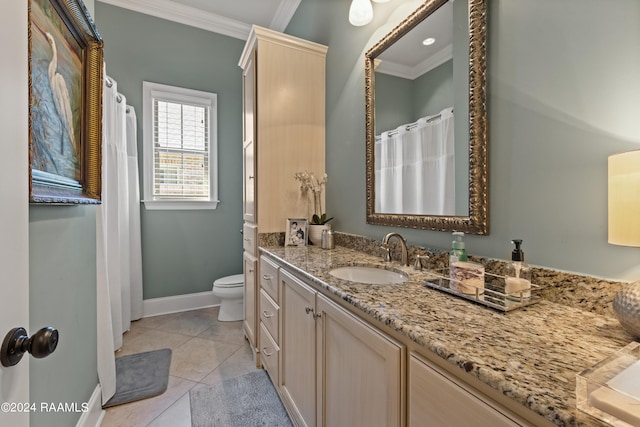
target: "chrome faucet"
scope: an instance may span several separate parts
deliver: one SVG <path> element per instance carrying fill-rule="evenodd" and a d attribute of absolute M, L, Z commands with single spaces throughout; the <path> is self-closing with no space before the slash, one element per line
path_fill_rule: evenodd
<path fill-rule="evenodd" d="M 386 235 L 383 239 L 382 243 L 385 250 L 386 250 L 385 255 L 388 255 L 389 261 L 391 260 L 390 253 L 390 249 L 388 245 L 389 241 L 392 237 L 396 237 L 399 241 L 401 246 L 401 261 L 403 265 L 409 266 L 407 245 L 405 240 L 399 233 L 393 232 Z"/>

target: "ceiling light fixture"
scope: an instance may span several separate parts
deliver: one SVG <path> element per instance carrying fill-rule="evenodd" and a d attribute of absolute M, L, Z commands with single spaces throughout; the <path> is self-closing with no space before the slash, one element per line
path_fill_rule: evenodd
<path fill-rule="evenodd" d="M 435 38 L 431 38 L 431 37 L 423 40 L 422 44 L 426 46 L 429 46 L 435 43 Z"/>
<path fill-rule="evenodd" d="M 373 2 L 378 3 L 385 3 L 391 1 L 389 0 L 373 0 Z"/>
<path fill-rule="evenodd" d="M 370 0 L 352 0 L 349 12 L 349 21 L 352 25 L 357 26 L 363 26 L 369 23 L 373 18 L 373 10 L 372 5 Z"/>

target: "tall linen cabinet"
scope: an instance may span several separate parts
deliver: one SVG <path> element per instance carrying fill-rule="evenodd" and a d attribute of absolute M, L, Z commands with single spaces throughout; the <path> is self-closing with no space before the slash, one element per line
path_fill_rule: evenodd
<path fill-rule="evenodd" d="M 300 181 L 294 180 L 294 173 L 307 170 L 321 177 L 325 171 L 325 60 L 328 47 L 257 26 L 253 26 L 239 62 L 243 75 L 243 217 L 245 295 L 244 300 L 245 315 L 243 325 L 245 335 L 256 353 L 256 361 L 260 365 L 260 266 L 257 258 L 259 242 L 274 242 L 285 231 L 287 218 L 309 218 L 313 212 L 312 199 L 300 193 Z"/>

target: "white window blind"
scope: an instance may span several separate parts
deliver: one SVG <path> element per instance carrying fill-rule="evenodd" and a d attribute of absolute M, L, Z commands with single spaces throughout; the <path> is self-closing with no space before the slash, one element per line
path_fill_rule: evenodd
<path fill-rule="evenodd" d="M 154 98 L 154 179 L 153 192 L 155 197 L 162 198 L 209 198 L 209 158 L 208 107 L 184 104 Z"/>
<path fill-rule="evenodd" d="M 145 110 L 144 138 L 145 142 L 145 204 L 149 209 L 149 203 L 156 205 L 151 209 L 179 209 L 212 208 L 197 202 L 217 202 L 216 198 L 217 194 L 215 162 L 216 154 L 215 122 L 216 94 L 144 82 L 143 86 Z"/>

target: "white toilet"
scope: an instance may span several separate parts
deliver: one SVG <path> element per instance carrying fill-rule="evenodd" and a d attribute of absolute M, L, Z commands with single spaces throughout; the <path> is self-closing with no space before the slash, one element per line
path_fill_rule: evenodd
<path fill-rule="evenodd" d="M 220 308 L 218 318 L 219 321 L 238 321 L 243 320 L 244 315 L 243 308 L 244 282 L 244 274 L 237 274 L 220 278 L 214 281 L 212 294 L 221 299 Z"/>

